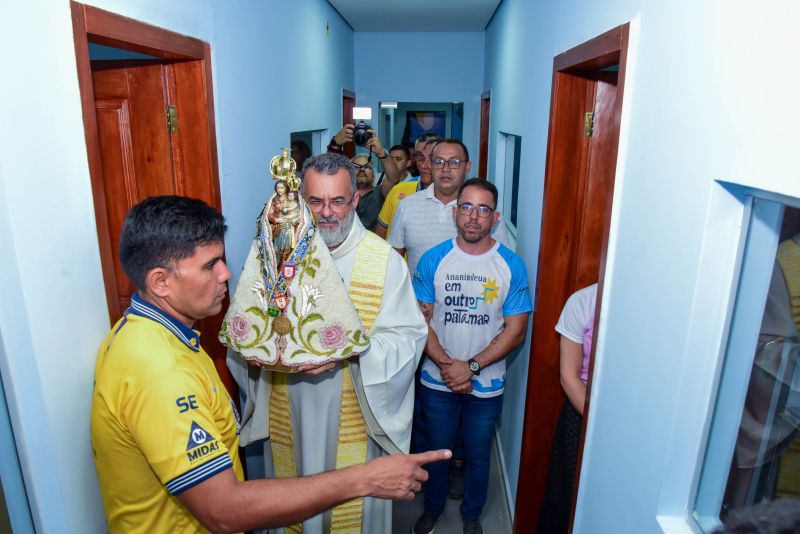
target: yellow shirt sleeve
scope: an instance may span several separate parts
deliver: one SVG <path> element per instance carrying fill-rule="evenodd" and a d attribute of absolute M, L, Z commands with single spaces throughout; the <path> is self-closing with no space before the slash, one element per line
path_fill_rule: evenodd
<path fill-rule="evenodd" d="M 211 389 L 216 388 L 199 371 L 177 368 L 152 378 L 142 385 L 126 404 L 123 411 L 129 429 L 148 462 L 160 480 L 171 494 L 175 495 L 233 466 L 231 458 L 225 445 L 213 413 L 220 413 L 212 404 L 219 401 L 219 395 L 211 395 Z"/>
<path fill-rule="evenodd" d="M 396 186 L 391 189 L 384 202 L 378 216 L 378 224 L 386 228 L 390 227 L 396 208 L 398 201 L 399 191 Z"/>

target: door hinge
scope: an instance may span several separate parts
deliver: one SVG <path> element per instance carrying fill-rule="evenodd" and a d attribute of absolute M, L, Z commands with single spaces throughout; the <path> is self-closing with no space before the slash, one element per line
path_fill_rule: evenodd
<path fill-rule="evenodd" d="M 594 112 L 586 112 L 584 119 L 584 135 L 587 137 L 591 137 L 593 133 L 594 121 L 593 122 Z"/>
<path fill-rule="evenodd" d="M 166 116 L 167 128 L 168 132 L 173 133 L 177 131 L 178 127 L 177 106 L 175 105 L 166 105 Z"/>

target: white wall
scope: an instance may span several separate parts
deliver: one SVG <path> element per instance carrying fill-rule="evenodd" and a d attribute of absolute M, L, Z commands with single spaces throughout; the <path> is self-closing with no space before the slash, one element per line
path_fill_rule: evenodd
<path fill-rule="evenodd" d="M 356 32 L 354 36 L 355 86 L 357 105 L 373 107 L 373 126 L 377 124 L 379 101 L 415 102 L 464 102 L 463 141 L 468 148 L 474 167 L 473 174 L 477 173 L 480 112 L 480 96 L 483 90 L 484 32 L 418 33 L 396 32 L 392 33 L 372 32 Z"/>
<path fill-rule="evenodd" d="M 37 532 L 100 532 L 106 530 L 89 440 L 89 415 L 95 353 L 109 326 L 100 263 L 81 112 L 69 3 L 65 0 L 32 0 L 5 4 L 0 23 L 0 40 L 6 53 L 0 55 L 0 68 L 6 74 L 0 87 L 0 258 L 0 330 L 3 334 L 0 367 Z M 210 42 L 212 47 L 224 212 L 229 219 L 229 259 L 237 274 L 254 230 L 254 221 L 272 183 L 267 170 L 269 159 L 288 143 L 290 130 L 337 127 L 342 86 L 352 87 L 352 33 L 324 0 L 304 0 L 291 3 L 249 1 L 243 2 L 90 0 L 92 5 Z M 325 36 L 325 18 L 331 20 L 331 36 Z"/>
<path fill-rule="evenodd" d="M 742 2 L 667 2 L 623 0 L 599 2 L 531 2 L 504 0 L 487 32 L 486 87 L 493 90 L 492 128 L 523 136 L 521 200 L 535 209 L 520 212 L 519 248 L 535 281 L 553 57 L 615 26 L 634 20 L 625 92 L 622 131 L 601 324 L 576 521 L 576 532 L 659 532 L 656 515 L 684 515 L 688 497 L 687 480 L 675 483 L 676 458 L 688 459 L 689 469 L 697 470 L 693 447 L 702 447 L 702 434 L 686 426 L 687 419 L 699 428 L 708 423 L 713 376 L 720 351 L 723 313 L 698 314 L 703 307 L 725 310 L 730 295 L 720 291 L 712 303 L 702 302 L 703 280 L 717 279 L 732 287 L 734 253 L 715 250 L 714 234 L 736 235 L 740 219 L 710 211 L 724 194 L 715 182 L 718 178 L 800 197 L 800 178 L 794 156 L 800 135 L 787 115 L 800 75 L 787 62 L 799 52 L 796 27 L 800 19 L 797 3 L 785 1 L 756 6 Z M 522 412 L 506 404 L 502 426 L 503 444 L 511 474 L 518 463 Z M 528 363 L 520 357 L 509 370 L 508 392 L 521 389 Z M 702 387 L 691 380 L 700 373 Z"/>

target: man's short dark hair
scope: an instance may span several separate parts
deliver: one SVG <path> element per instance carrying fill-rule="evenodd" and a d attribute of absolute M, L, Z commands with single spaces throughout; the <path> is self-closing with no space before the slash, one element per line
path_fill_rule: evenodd
<path fill-rule="evenodd" d="M 494 204 L 493 208 L 497 208 L 498 194 L 498 189 L 490 182 L 481 178 L 473 177 L 464 182 L 459 189 L 457 199 L 458 197 L 459 202 L 463 191 L 468 187 L 475 187 L 489 192 L 493 195 Z"/>
<path fill-rule="evenodd" d="M 410 159 L 411 155 L 409 150 L 406 146 L 401 144 L 397 144 L 397 145 L 392 146 L 389 150 L 390 153 L 398 150 L 403 151 L 407 159 Z"/>
<path fill-rule="evenodd" d="M 318 173 L 326 175 L 334 175 L 344 168 L 349 172 L 351 179 L 352 191 L 354 195 L 357 190 L 356 179 L 356 172 L 355 167 L 351 161 L 344 155 L 337 153 L 323 153 L 311 157 L 306 160 L 302 168 L 301 177 L 303 180 L 301 187 L 301 194 L 305 189 L 305 183 L 304 179 L 307 172 L 311 169 Z"/>
<path fill-rule="evenodd" d="M 423 147 L 427 146 L 429 144 L 440 141 L 444 139 L 441 135 L 431 132 L 427 132 L 420 135 L 415 142 L 414 146 L 416 147 L 416 144 L 421 143 Z"/>
<path fill-rule="evenodd" d="M 171 268 L 175 262 L 192 256 L 195 252 L 196 247 L 221 242 L 227 229 L 222 214 L 201 200 L 178 196 L 158 196 L 148 198 L 130 209 L 123 224 L 119 247 L 119 256 L 124 271 L 139 290 L 146 290 L 146 275 L 156 267 Z"/>
<path fill-rule="evenodd" d="M 434 146 L 431 152 L 432 153 L 440 146 L 444 144 L 455 144 L 460 146 L 463 151 L 465 157 L 465 161 L 469 161 L 469 153 L 467 148 L 465 144 L 460 140 L 453 138 L 445 138 L 447 139 L 442 139 L 437 142 Z"/>

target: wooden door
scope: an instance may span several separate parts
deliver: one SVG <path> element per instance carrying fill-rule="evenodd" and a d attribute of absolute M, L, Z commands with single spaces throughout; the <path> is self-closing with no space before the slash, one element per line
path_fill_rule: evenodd
<path fill-rule="evenodd" d="M 478 176 L 483 179 L 487 179 L 489 136 L 490 102 L 490 94 L 488 91 L 481 97 L 481 105 L 479 151 L 479 165 Z"/>
<path fill-rule="evenodd" d="M 101 161 L 106 220 L 113 256 L 113 280 L 110 286 L 114 292 L 110 313 L 112 322 L 116 322 L 128 306 L 135 288 L 123 271 L 118 254 L 120 233 L 125 216 L 132 206 L 153 195 L 180 195 L 201 199 L 213 206 L 220 205 L 211 166 L 211 151 L 208 145 L 209 123 L 207 118 L 201 67 L 197 61 L 172 62 L 160 60 L 92 61 L 92 77 Z M 204 349 L 209 353 L 224 380 L 229 381 L 225 360 L 226 350 L 216 338 L 225 312 L 198 322 Z M 177 127 L 168 128 L 166 106 L 174 106 L 177 111 Z M 227 308 L 227 298 L 222 309 Z"/>
<path fill-rule="evenodd" d="M 624 79 L 624 53 L 627 43 L 627 24 L 555 58 L 541 234 L 529 371 L 514 530 L 518 533 L 535 532 L 545 489 L 549 460 L 556 423 L 564 399 L 559 370 L 559 338 L 554 329 L 567 298 L 575 291 L 599 281 L 598 300 L 602 297 L 602 282 L 615 175 L 622 93 L 620 84 Z M 589 396 L 587 392 L 584 425 L 589 415 Z M 588 382 L 591 387 L 591 368 Z"/>
<path fill-rule="evenodd" d="M 125 308 L 133 288 L 123 275 L 117 260 L 119 228 L 127 208 L 150 194 L 179 194 L 202 199 L 219 211 L 221 207 L 217 162 L 211 70 L 211 51 L 208 43 L 77 2 L 70 2 L 77 67 L 101 261 L 110 319 L 115 321 Z M 225 364 L 226 350 L 216 338 L 223 318 L 221 314 L 200 322 L 197 326 L 203 334 L 202 342 L 233 399 L 238 402 L 238 390 Z M 160 59 L 114 64 L 89 62 L 89 41 L 156 57 Z M 178 106 L 178 131 L 166 132 L 166 103 Z"/>
<path fill-rule="evenodd" d="M 355 98 L 354 94 L 347 92 L 348 93 L 343 95 L 342 108 L 343 112 L 342 123 L 343 125 L 353 123 L 353 109 L 355 106 Z M 355 154 L 355 144 L 351 142 L 345 144 L 343 148 L 345 154 L 348 158 L 352 158 Z"/>
<path fill-rule="evenodd" d="M 102 163 L 102 172 L 108 228 L 113 252 L 113 268 L 114 307 L 110 310 L 111 322 L 116 322 L 128 306 L 135 288 L 123 271 L 118 254 L 120 233 L 125 216 L 132 206 L 150 196 L 177 194 L 171 155 L 172 140 L 166 127 L 165 110 L 167 104 L 166 93 L 165 65 L 157 61 L 142 62 L 137 65 L 130 62 L 92 62 L 93 85 Z"/>

